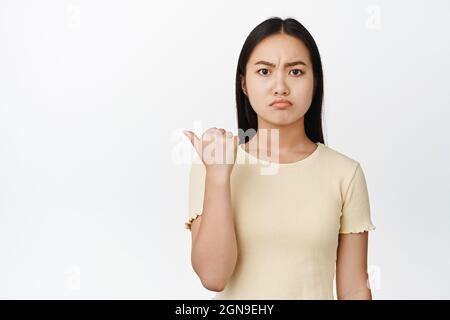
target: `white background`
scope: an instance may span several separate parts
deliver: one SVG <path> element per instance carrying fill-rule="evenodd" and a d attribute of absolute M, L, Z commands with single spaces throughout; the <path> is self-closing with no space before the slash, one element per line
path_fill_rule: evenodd
<path fill-rule="evenodd" d="M 257 24 L 272 16 L 296 18 L 307 27 L 317 42 L 323 61 L 325 82 L 324 125 L 327 145 L 359 161 L 365 172 L 370 194 L 373 223 L 378 228 L 370 233 L 369 268 L 374 299 L 449 299 L 450 187 L 450 125 L 449 63 L 450 49 L 448 39 L 450 3 L 446 1 L 180 1 L 3 1 L 0 7 L 0 298 L 117 299 L 210 299 L 214 293 L 203 288 L 190 265 L 190 232 L 183 227 L 188 214 L 188 163 L 175 157 L 179 150 L 191 147 L 179 129 L 194 129 L 198 134 L 212 126 L 233 130 L 237 126 L 234 90 L 235 73 L 239 52 L 247 35 Z"/>

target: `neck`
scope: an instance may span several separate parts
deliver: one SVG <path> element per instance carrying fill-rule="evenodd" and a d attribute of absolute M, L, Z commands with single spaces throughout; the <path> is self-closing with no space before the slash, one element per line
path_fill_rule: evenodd
<path fill-rule="evenodd" d="M 258 117 L 258 130 L 255 136 L 259 140 L 263 136 L 265 137 L 262 139 L 267 141 L 267 148 L 271 149 L 272 146 L 278 146 L 279 152 L 289 151 L 294 149 L 299 148 L 310 146 L 313 142 L 308 138 L 305 132 L 304 125 L 304 117 L 293 123 L 286 125 L 279 126 L 265 121 Z"/>

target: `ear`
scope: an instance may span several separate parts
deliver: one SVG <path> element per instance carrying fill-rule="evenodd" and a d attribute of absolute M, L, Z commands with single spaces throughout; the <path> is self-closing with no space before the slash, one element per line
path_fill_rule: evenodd
<path fill-rule="evenodd" d="M 241 76 L 241 87 L 244 93 L 244 94 L 248 96 L 245 82 L 245 76 L 241 75 L 240 78 Z"/>

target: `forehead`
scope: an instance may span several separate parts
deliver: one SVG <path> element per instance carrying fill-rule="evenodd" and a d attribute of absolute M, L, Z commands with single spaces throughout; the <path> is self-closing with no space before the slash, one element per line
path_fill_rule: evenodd
<path fill-rule="evenodd" d="M 253 64 L 257 61 L 264 60 L 277 64 L 299 59 L 310 65 L 309 53 L 308 49 L 302 41 L 296 37 L 285 34 L 277 34 L 269 36 L 256 45 L 249 58 L 248 64 Z"/>

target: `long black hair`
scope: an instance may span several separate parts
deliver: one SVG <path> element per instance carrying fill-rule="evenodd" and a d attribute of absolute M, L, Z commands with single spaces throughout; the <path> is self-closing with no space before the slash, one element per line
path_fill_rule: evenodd
<path fill-rule="evenodd" d="M 244 93 L 241 86 L 241 76 L 245 77 L 246 71 L 246 65 L 251 53 L 258 43 L 270 35 L 275 34 L 284 33 L 295 37 L 302 41 L 308 49 L 313 69 L 314 87 L 314 91 L 311 105 L 305 115 L 304 123 L 306 136 L 314 142 L 319 142 L 324 143 L 322 125 L 323 78 L 322 65 L 318 48 L 312 36 L 302 24 L 293 18 L 288 18 L 284 20 L 278 17 L 273 17 L 264 21 L 255 27 L 248 36 L 241 50 L 238 62 L 236 76 L 236 93 L 237 115 L 240 143 L 245 143 L 251 138 L 247 135 L 241 135 L 251 128 L 250 132 L 256 132 L 258 126 L 257 115 L 252 107 L 248 98 Z"/>

